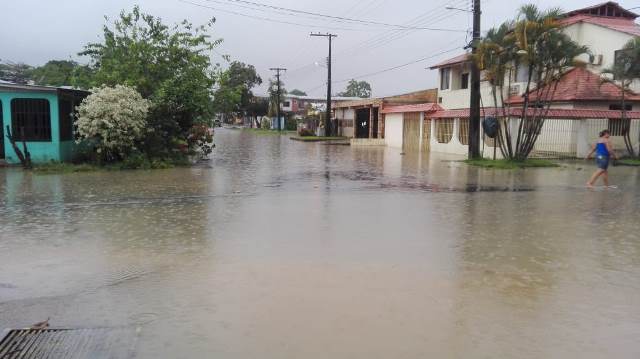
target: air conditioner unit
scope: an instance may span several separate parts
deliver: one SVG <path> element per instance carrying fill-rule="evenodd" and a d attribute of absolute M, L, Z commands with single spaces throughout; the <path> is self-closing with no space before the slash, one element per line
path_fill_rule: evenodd
<path fill-rule="evenodd" d="M 509 89 L 509 95 L 511 96 L 515 96 L 520 94 L 521 90 L 521 86 L 519 85 L 511 85 Z"/>
<path fill-rule="evenodd" d="M 589 61 L 591 65 L 598 65 L 596 66 L 602 65 L 603 61 L 603 55 L 599 54 L 601 55 L 590 55 Z"/>

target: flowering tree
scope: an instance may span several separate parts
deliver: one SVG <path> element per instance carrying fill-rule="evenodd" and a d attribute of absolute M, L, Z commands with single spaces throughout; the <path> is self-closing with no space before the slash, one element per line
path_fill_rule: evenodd
<path fill-rule="evenodd" d="M 92 94 L 85 99 L 77 109 L 77 130 L 79 141 L 86 140 L 94 141 L 99 159 L 109 161 L 122 159 L 132 151 L 136 149 L 136 144 L 147 131 L 147 117 L 151 103 L 146 100 L 133 88 L 121 85 L 113 87 L 103 86 L 92 90 Z"/>

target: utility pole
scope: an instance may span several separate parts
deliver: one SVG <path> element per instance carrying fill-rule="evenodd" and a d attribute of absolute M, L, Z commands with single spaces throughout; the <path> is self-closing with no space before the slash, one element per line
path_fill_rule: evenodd
<path fill-rule="evenodd" d="M 481 102 L 480 83 L 480 70 L 475 62 L 472 62 L 470 94 L 469 130 L 469 150 L 468 155 L 469 159 L 475 159 L 481 157 L 480 150 L 480 121 L 481 113 L 480 106 Z M 473 38 L 471 46 L 472 50 L 472 54 L 475 54 L 481 37 L 481 0 L 473 0 Z"/>
<path fill-rule="evenodd" d="M 287 71 L 286 70 L 286 68 L 270 68 L 271 71 L 275 71 L 276 72 L 277 84 L 277 100 L 276 115 L 277 127 L 278 131 L 281 131 L 280 107 L 281 101 L 280 97 L 281 95 L 281 84 L 280 80 L 281 72 Z"/>
<path fill-rule="evenodd" d="M 315 37 L 327 37 L 329 41 L 329 49 L 327 61 L 328 74 L 327 87 L 327 98 L 325 122 L 325 136 L 328 137 L 332 135 L 331 114 L 331 90 L 332 60 L 332 38 L 337 37 L 337 35 L 329 33 L 324 34 L 318 33 L 311 33 L 310 36 Z"/>

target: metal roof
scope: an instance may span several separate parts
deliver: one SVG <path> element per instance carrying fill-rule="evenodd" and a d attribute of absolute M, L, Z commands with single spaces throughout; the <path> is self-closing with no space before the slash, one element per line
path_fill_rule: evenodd
<path fill-rule="evenodd" d="M 58 87 L 20 84 L 4 81 L 0 81 L 0 92 L 43 92 L 47 93 L 70 92 L 76 92 L 85 94 L 90 92 L 89 91 L 77 89 L 67 86 Z"/>

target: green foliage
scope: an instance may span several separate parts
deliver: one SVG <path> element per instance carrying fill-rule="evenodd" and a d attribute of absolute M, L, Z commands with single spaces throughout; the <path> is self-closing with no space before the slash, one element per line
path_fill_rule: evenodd
<path fill-rule="evenodd" d="M 206 158 L 212 153 L 215 146 L 213 142 L 213 130 L 207 126 L 203 125 L 194 125 L 191 130 L 188 140 L 189 146 L 191 148 L 196 148 L 200 150 L 203 158 Z"/>
<path fill-rule="evenodd" d="M 307 93 L 298 89 L 295 89 L 289 92 L 290 95 L 301 96 L 307 96 Z"/>
<path fill-rule="evenodd" d="M 31 79 L 33 68 L 32 66 L 22 63 L 2 62 L 0 65 L 0 79 L 3 80 L 20 84 L 27 84 Z"/>
<path fill-rule="evenodd" d="M 72 84 L 75 70 L 79 66 L 76 62 L 68 60 L 52 60 L 43 65 L 44 66 L 34 68 L 31 72 L 31 77 L 36 84 L 52 86 L 63 86 Z"/>
<path fill-rule="evenodd" d="M 469 165 L 479 167 L 497 169 L 511 169 L 534 168 L 557 167 L 559 166 L 552 162 L 546 160 L 532 159 L 528 159 L 524 161 L 510 160 L 506 159 L 502 160 L 476 159 L 463 161 Z"/>
<path fill-rule="evenodd" d="M 252 88 L 262 83 L 262 80 L 256 71 L 254 65 L 248 65 L 237 61 L 233 61 L 227 70 L 220 72 L 218 76 L 218 89 L 215 91 L 213 104 L 215 113 L 227 115 L 241 115 L 250 111 L 253 98 Z"/>
<path fill-rule="evenodd" d="M 346 97 L 351 97 L 370 98 L 372 90 L 371 91 L 371 86 L 368 82 L 364 81 L 356 81 L 355 79 L 351 79 L 348 84 L 345 91 L 339 94 L 339 96 Z"/>
<path fill-rule="evenodd" d="M 95 86 L 124 84 L 136 88 L 143 97 L 153 102 L 149 118 L 149 126 L 152 130 L 145 140 L 143 149 L 146 153 L 156 155 L 165 155 L 171 152 L 170 144 L 174 137 L 186 138 L 193 124 L 210 122 L 212 114 L 211 108 L 212 88 L 215 80 L 209 53 L 222 41 L 212 39 L 208 32 L 213 27 L 214 19 L 202 26 L 195 26 L 186 20 L 171 27 L 163 24 L 159 18 L 144 13 L 136 6 L 131 13 L 122 12 L 116 21 L 103 27 L 103 42 L 88 44 L 80 55 L 90 57 L 91 84 Z"/>
<path fill-rule="evenodd" d="M 579 56 L 589 53 L 589 49 L 578 44 L 563 32 L 559 22 L 562 12 L 556 8 L 544 11 L 539 10 L 536 5 L 525 5 L 520 8 L 517 18 L 489 31 L 486 37 L 477 45 L 477 53 L 472 59 L 485 74 L 485 79 L 492 87 L 494 107 L 502 108 L 502 113 L 506 113 L 505 107 L 510 107 L 505 101 L 518 68 L 525 68 L 528 76 L 525 82 L 525 92 L 516 133 L 512 137 L 512 127 L 507 124 L 509 119 L 505 116 L 500 119 L 501 125 L 497 140 L 503 157 L 514 160 L 522 161 L 528 158 L 540 134 L 556 91 L 558 82 L 564 73 L 571 68 L 585 65 L 577 60 Z M 531 96 L 536 99 L 530 101 Z"/>

